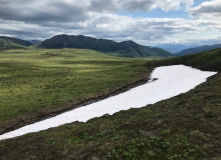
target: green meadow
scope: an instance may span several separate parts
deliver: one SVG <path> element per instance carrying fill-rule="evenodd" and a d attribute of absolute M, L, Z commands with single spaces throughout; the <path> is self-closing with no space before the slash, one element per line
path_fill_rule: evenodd
<path fill-rule="evenodd" d="M 4 50 L 0 51 L 0 125 L 6 121 L 20 118 L 39 111 L 48 111 L 58 109 L 61 105 L 65 105 L 69 103 L 77 103 L 85 99 L 98 96 L 104 94 L 141 79 L 145 69 L 144 65 L 147 60 L 113 57 L 95 51 L 83 49 L 52 49 L 48 50 L 44 49 L 14 49 L 9 50 Z"/>
<path fill-rule="evenodd" d="M 141 78 L 142 73 L 150 68 L 166 65 L 171 65 L 182 64 L 191 66 L 204 70 L 218 71 L 218 74 L 208 79 L 208 81 L 198 86 L 194 89 L 190 91 L 152 105 L 148 105 L 139 109 L 132 109 L 125 111 L 121 111 L 112 115 L 105 115 L 101 117 L 92 119 L 85 123 L 77 122 L 72 123 L 53 128 L 36 133 L 32 133 L 19 137 L 0 141 L 0 159 L 6 160 L 15 158 L 20 160 L 43 159 L 51 160 L 57 159 L 74 160 L 85 160 L 111 159 L 133 160 L 137 159 L 146 160 L 219 160 L 221 157 L 221 124 L 221 66 L 221 49 L 214 50 L 197 54 L 163 60 L 153 60 L 127 59 L 110 57 L 93 51 L 85 50 L 63 49 L 65 50 L 10 50 L 1 52 L 1 60 L 2 68 L 1 75 L 1 96 L 5 97 L 8 101 L 1 105 L 1 115 L 3 119 L 15 117 L 21 114 L 32 112 L 36 109 L 41 109 L 46 106 L 50 108 L 52 103 L 56 104 L 66 102 L 70 99 L 86 95 L 91 96 L 96 95 L 102 92 L 108 92 L 111 88 L 131 83 Z M 21 103 L 29 105 L 31 109 L 21 110 L 27 107 L 19 104 Z M 15 108 L 20 108 L 21 111 L 13 115 Z M 2 90 L 8 91 L 3 94 L 2 95 Z M 8 112 L 8 116 L 3 116 Z M 66 78 L 72 78 L 70 81 Z M 61 86 L 65 86 L 64 90 Z"/>

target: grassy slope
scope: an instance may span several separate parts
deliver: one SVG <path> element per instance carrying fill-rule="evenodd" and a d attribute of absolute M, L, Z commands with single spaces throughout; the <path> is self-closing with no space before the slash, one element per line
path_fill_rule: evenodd
<path fill-rule="evenodd" d="M 154 65 L 170 65 L 183 64 L 197 68 L 198 68 L 202 70 L 211 71 L 221 71 L 221 53 L 221 49 L 214 49 L 216 50 L 206 51 L 208 52 L 203 52 L 196 54 L 184 55 L 186 56 L 174 58 L 157 62 L 150 62 Z"/>
<path fill-rule="evenodd" d="M 24 46 L 17 44 L 11 41 L 2 39 L 0 37 L 0 50 L 7 49 L 13 49 L 20 48 L 24 48 Z"/>
<path fill-rule="evenodd" d="M 174 97 L 168 100 L 162 101 L 156 104 L 147 106 L 141 109 L 131 109 L 127 111 L 122 111 L 111 116 L 106 115 L 100 118 L 96 118 L 91 120 L 86 123 L 81 123 L 77 122 L 37 133 L 31 134 L 8 140 L 0 141 L 0 151 L 1 159 L 12 159 L 16 156 L 16 159 L 104 159 L 149 159 L 153 160 L 168 159 L 197 159 L 204 159 L 221 158 L 221 143 L 220 139 L 221 123 L 221 80 L 220 76 L 216 76 L 208 82 L 201 85 L 187 93 Z M 216 70 L 220 72 L 221 56 L 221 49 L 198 55 L 191 55 L 187 57 L 160 61 L 154 61 L 146 65 L 153 66 L 182 63 L 207 70 L 212 70 L 211 65 Z M 208 61 L 211 66 L 207 65 Z"/>
<path fill-rule="evenodd" d="M 4 126 L 5 122 L 23 117 L 36 112 L 57 109 L 61 104 L 72 103 L 77 103 L 84 99 L 91 97 L 95 97 L 109 92 L 113 90 L 141 79 L 146 61 L 137 59 L 138 60 L 112 57 L 90 50 L 71 49 L 53 50 L 49 50 L 22 49 L 18 50 L 8 50 L 0 51 L 0 125 Z"/>

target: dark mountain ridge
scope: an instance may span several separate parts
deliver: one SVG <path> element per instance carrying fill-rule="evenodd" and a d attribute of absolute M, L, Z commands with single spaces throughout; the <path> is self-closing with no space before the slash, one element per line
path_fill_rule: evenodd
<path fill-rule="evenodd" d="M 102 52 L 106 54 L 115 55 L 123 57 L 142 57 L 157 56 L 161 56 L 165 57 L 172 56 L 172 54 L 160 48 L 155 47 L 151 47 L 140 45 L 132 41 L 115 42 L 115 41 L 104 39 L 98 39 L 81 35 L 77 36 L 71 35 L 57 35 L 40 43 L 35 47 L 40 48 L 53 49 L 70 48 L 90 49 Z"/>
<path fill-rule="evenodd" d="M 175 54 L 173 55 L 178 56 L 183 56 L 189 54 L 193 54 L 201 52 L 203 52 L 219 48 L 221 48 L 221 44 L 217 44 L 213 45 L 205 45 L 197 47 L 186 49 L 182 51 Z"/>
<path fill-rule="evenodd" d="M 196 45 L 191 45 L 177 44 L 163 44 L 155 46 L 163 49 L 173 54 L 177 53 L 190 48 L 199 47 Z"/>

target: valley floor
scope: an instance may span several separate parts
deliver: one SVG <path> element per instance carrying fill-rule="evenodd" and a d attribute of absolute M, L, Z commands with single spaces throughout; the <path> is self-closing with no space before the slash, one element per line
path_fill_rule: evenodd
<path fill-rule="evenodd" d="M 106 98 L 107 97 L 124 91 L 130 88 L 146 82 L 147 77 L 151 70 L 146 68 L 145 63 L 149 60 L 123 58 L 108 56 L 91 50 L 71 49 L 45 50 L 47 49 L 17 49 L 15 50 L 4 50 L 0 52 L 0 120 L 0 134 L 4 133 L 37 121 L 86 104 L 95 101 Z"/>
<path fill-rule="evenodd" d="M 114 114 L 113 116 L 105 115 L 100 118 L 94 118 L 86 123 L 76 122 L 37 133 L 28 134 L 24 136 L 0 141 L 0 159 L 33 159 L 130 159 L 146 159 L 157 160 L 164 159 L 168 160 L 183 159 L 193 160 L 204 159 L 220 159 L 221 157 L 221 102 L 221 78 L 220 74 L 221 70 L 221 48 L 213 51 L 166 60 L 145 62 L 147 68 L 152 68 L 164 65 L 169 65 L 182 64 L 209 71 L 218 71 L 219 73 L 211 78 L 205 83 L 188 92 L 164 101 L 159 102 L 153 105 L 149 105 L 140 109 L 131 109 L 127 111 L 122 111 Z"/>
<path fill-rule="evenodd" d="M 66 124 L 78 121 L 85 122 L 91 119 L 96 117 L 100 117 L 106 114 L 111 115 L 122 110 L 127 110 L 131 108 L 141 108 L 149 104 L 153 104 L 162 100 L 168 99 L 170 98 L 186 92 L 194 88 L 198 85 L 206 81 L 207 78 L 217 73 L 215 72 L 205 72 L 189 67 L 182 65 L 175 65 L 169 66 L 159 67 L 155 68 L 151 75 L 151 79 L 158 79 L 132 89 L 128 91 L 112 97 L 87 105 L 72 110 L 47 119 L 42 121 L 31 124 L 10 132 L 0 135 L 0 140 L 12 138 L 23 135 L 28 133 L 37 132 L 48 129 L 48 128 L 57 127 Z"/>

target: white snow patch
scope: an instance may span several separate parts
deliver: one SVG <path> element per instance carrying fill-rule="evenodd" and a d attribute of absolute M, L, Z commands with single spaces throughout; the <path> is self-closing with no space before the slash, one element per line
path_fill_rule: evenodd
<path fill-rule="evenodd" d="M 127 110 L 131 108 L 140 108 L 148 104 L 152 104 L 175 96 L 188 91 L 194 88 L 198 85 L 206 81 L 207 78 L 217 73 L 218 72 L 207 72 L 196 69 L 182 65 L 176 65 L 170 66 L 159 67 L 154 70 L 151 76 L 152 79 L 158 79 L 155 81 L 139 86 L 128 91 L 120 94 L 100 101 L 95 103 L 91 104 L 69 111 L 48 119 L 29 125 L 23 127 L 19 129 L 0 135 L 0 140 L 7 139 L 23 135 L 29 133 L 34 132 L 38 132 L 50 128 L 59 126 L 67 123 L 71 123 L 77 121 L 85 122 L 92 118 L 99 117 L 105 114 L 109 114 L 111 115 L 122 110 Z"/>

